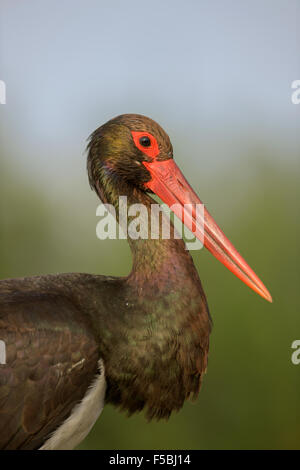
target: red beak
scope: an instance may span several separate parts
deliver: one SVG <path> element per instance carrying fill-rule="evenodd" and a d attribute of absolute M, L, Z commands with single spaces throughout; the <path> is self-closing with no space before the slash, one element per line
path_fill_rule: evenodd
<path fill-rule="evenodd" d="M 268 301 L 272 303 L 272 297 L 265 286 L 237 251 L 216 223 L 204 206 L 204 221 L 199 225 L 198 211 L 196 214 L 196 204 L 203 204 L 188 183 L 173 159 L 163 161 L 143 162 L 153 178 L 144 185 L 160 197 L 160 199 L 170 207 L 173 211 L 215 257 L 248 286 Z"/>

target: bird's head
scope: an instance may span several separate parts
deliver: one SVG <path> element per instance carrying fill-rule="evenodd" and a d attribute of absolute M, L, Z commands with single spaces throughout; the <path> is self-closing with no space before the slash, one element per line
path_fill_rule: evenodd
<path fill-rule="evenodd" d="M 88 171 L 90 184 L 96 191 L 102 200 L 105 200 L 104 194 L 109 192 L 111 183 L 118 187 L 121 195 L 123 185 L 132 186 L 132 192 L 136 189 L 143 192 L 152 192 L 158 195 L 196 236 L 213 255 L 238 277 L 261 296 L 271 302 L 272 300 L 270 293 L 223 233 L 204 206 L 201 225 L 197 216 L 196 205 L 202 205 L 201 201 L 191 187 L 174 161 L 172 145 L 166 132 L 153 120 L 144 116 L 133 114 L 124 114 L 113 119 L 97 129 L 91 136 L 88 148 Z"/>
<path fill-rule="evenodd" d="M 169 137 L 166 133 L 156 122 L 149 118 L 141 115 L 133 114 L 124 114 L 109 121 L 97 129 L 90 137 L 90 141 L 88 147 L 88 169 L 90 184 L 95 190 L 99 181 L 106 177 L 116 180 L 119 184 L 128 183 L 138 187 L 144 191 L 149 189 L 144 185 L 151 180 L 150 172 L 146 165 L 158 161 L 165 161 L 173 158 L 173 150 Z"/>

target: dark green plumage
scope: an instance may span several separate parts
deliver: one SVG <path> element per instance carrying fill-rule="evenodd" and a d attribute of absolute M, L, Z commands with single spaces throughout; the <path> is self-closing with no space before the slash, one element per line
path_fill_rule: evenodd
<path fill-rule="evenodd" d="M 197 396 L 207 361 L 211 322 L 205 297 L 193 262 L 181 239 L 159 240 L 129 239 L 133 257 L 133 269 L 127 278 L 117 278 L 75 273 L 0 281 L 0 338 L 7 341 L 7 364 L 0 366 L 0 448 L 38 448 L 52 431 L 56 429 L 70 413 L 75 404 L 82 399 L 93 377 L 97 372 L 99 358 L 103 359 L 107 384 L 106 402 L 111 403 L 131 413 L 144 409 L 148 418 L 167 418 L 173 410 L 179 410 L 187 398 Z M 160 160 L 172 158 L 172 147 L 168 136 L 154 121 L 139 115 L 124 115 L 111 121 L 93 133 L 88 148 L 88 170 L 90 183 L 102 201 L 118 206 L 118 195 L 128 196 L 128 203 L 143 202 L 149 212 L 153 201 L 142 185 L 149 180 L 149 174 L 145 167 L 138 164 L 146 157 L 133 145 L 130 130 L 147 131 L 156 136 L 160 149 Z M 83 359 L 82 364 L 72 369 L 73 365 Z M 17 343 L 19 353 L 15 354 Z"/>

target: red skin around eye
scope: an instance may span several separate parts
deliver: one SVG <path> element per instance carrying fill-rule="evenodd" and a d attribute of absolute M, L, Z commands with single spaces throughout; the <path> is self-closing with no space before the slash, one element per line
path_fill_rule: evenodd
<path fill-rule="evenodd" d="M 134 142 L 137 148 L 142 151 L 146 155 L 155 159 L 158 156 L 159 152 L 158 144 L 156 139 L 149 133 L 145 132 L 141 132 L 131 131 L 131 133 L 133 137 Z M 147 137 L 150 139 L 151 143 L 150 147 L 145 147 L 140 144 L 139 139 L 142 137 Z"/>

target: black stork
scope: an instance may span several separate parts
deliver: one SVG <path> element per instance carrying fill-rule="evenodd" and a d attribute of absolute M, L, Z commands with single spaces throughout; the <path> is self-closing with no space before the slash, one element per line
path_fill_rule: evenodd
<path fill-rule="evenodd" d="M 89 432 L 100 414 L 105 403 L 110 403 L 131 414 L 143 410 L 148 418 L 168 418 L 172 411 L 180 409 L 186 399 L 197 397 L 207 364 L 211 320 L 206 300 L 197 271 L 182 239 L 176 239 L 173 232 L 171 239 L 129 239 L 133 260 L 133 267 L 130 274 L 123 278 L 74 273 L 0 280 L 0 340 L 5 346 L 5 363 L 0 365 L 0 449 L 71 449 L 80 443 Z M 154 201 L 148 193 L 156 193 L 167 205 L 201 204 L 174 161 L 172 146 L 168 136 L 156 122 L 142 115 L 127 114 L 116 117 L 97 129 L 90 137 L 87 166 L 90 183 L 102 202 L 113 204 L 117 209 L 120 195 L 127 196 L 129 204 L 143 203 L 149 212 Z M 272 300 L 269 292 L 235 249 L 205 209 L 204 244 L 209 251 L 245 283 L 268 301 Z M 191 210 L 189 227 L 196 224 L 194 210 Z"/>

